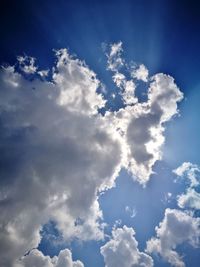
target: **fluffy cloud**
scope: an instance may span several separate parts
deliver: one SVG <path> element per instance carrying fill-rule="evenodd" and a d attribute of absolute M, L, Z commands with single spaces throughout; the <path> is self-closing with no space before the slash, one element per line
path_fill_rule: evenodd
<path fill-rule="evenodd" d="M 108 56 L 108 67 L 113 73 L 113 80 L 119 88 L 119 92 L 125 105 L 115 112 L 107 111 L 104 116 L 98 110 L 105 106 L 106 101 L 101 94 L 96 92 L 100 85 L 95 73 L 79 60 L 70 56 L 66 49 L 62 49 L 56 52 L 56 64 L 51 70 L 41 70 L 35 64 L 35 59 L 28 57 L 19 57 L 17 66 L 2 67 L 0 71 L 0 150 L 1 154 L 0 165 L 0 214 L 0 265 L 7 267 L 12 267 L 15 262 L 33 248 L 37 247 L 40 241 L 40 233 L 42 226 L 50 220 L 54 221 L 63 238 L 69 241 L 76 237 L 82 240 L 95 239 L 102 239 L 104 226 L 102 212 L 99 207 L 98 196 L 101 191 L 112 187 L 121 168 L 125 167 L 141 184 L 145 185 L 151 175 L 153 166 L 157 159 L 161 159 L 161 147 L 164 140 L 164 123 L 177 113 L 177 102 L 182 99 L 182 94 L 176 85 L 172 77 L 162 74 L 157 74 L 151 78 L 148 93 L 148 100 L 140 104 L 135 94 L 135 82 L 132 78 L 127 79 L 120 69 L 127 66 L 122 57 L 122 43 L 111 45 L 111 50 Z"/>
<path fill-rule="evenodd" d="M 200 246 L 200 218 L 195 218 L 189 213 L 174 209 L 166 209 L 164 218 L 162 222 L 160 222 L 159 226 L 155 228 L 157 236 L 157 238 L 150 239 L 147 243 L 147 253 L 158 253 L 167 261 L 173 266 L 180 267 L 184 267 L 185 265 L 181 256 L 175 250 L 177 246 L 187 241 L 191 246 L 196 247 Z"/>
<path fill-rule="evenodd" d="M 14 261 L 22 256 L 31 249 L 37 247 L 40 241 L 40 231 L 44 223 L 53 220 L 65 239 L 70 240 L 75 236 L 83 240 L 92 239 L 99 239 L 103 237 L 102 213 L 99 207 L 98 198 L 98 192 L 112 186 L 120 168 L 121 160 L 121 148 L 118 136 L 98 112 L 105 102 L 101 95 L 96 93 L 99 83 L 94 73 L 80 61 L 71 57 L 66 50 L 59 50 L 57 54 L 57 62 L 52 71 L 52 81 L 41 79 L 37 72 L 34 79 L 26 79 L 11 66 L 1 69 L 0 76 L 0 128 L 1 146 L 0 173 L 1 177 L 0 184 L 0 211 L 1 215 L 0 222 L 0 265 L 6 267 L 12 266 Z"/>
<path fill-rule="evenodd" d="M 195 187 L 199 185 L 200 183 L 200 167 L 199 169 L 198 165 L 188 162 L 183 162 L 182 165 L 177 168 L 178 169 L 173 170 L 173 174 L 174 172 L 178 177 L 183 178 L 188 180 L 190 187 Z"/>
<path fill-rule="evenodd" d="M 123 50 L 122 46 L 122 42 L 117 42 L 119 43 L 115 43 L 111 45 L 110 46 L 110 50 L 108 54 L 106 54 L 108 59 L 108 69 L 112 71 L 117 73 L 120 68 L 124 65 L 124 61 L 121 55 L 122 55 Z"/>
<path fill-rule="evenodd" d="M 149 73 L 147 67 L 146 69 L 145 65 L 141 64 L 142 65 L 138 65 L 140 66 L 136 68 L 131 72 L 132 77 L 142 81 L 146 82 L 148 81 L 148 77 Z"/>
<path fill-rule="evenodd" d="M 48 256 L 44 256 L 39 250 L 35 249 L 34 249 L 30 251 L 30 252 L 27 256 L 23 257 L 16 263 L 15 267 L 84 267 L 84 264 L 80 261 L 73 261 L 71 251 L 67 249 L 63 250 L 60 251 L 58 256 L 53 256 L 55 257 L 51 258 Z"/>
<path fill-rule="evenodd" d="M 112 234 L 112 239 L 105 244 L 105 245 L 101 247 L 101 254 L 103 255 L 106 266 L 107 267 L 122 267 L 120 266 L 127 267 L 152 267 L 153 265 L 153 261 L 151 257 L 145 253 L 139 251 L 138 247 L 138 243 L 134 237 L 135 233 L 134 229 L 132 228 L 128 228 L 127 226 L 123 226 L 123 228 L 119 228 L 113 229 Z"/>
<path fill-rule="evenodd" d="M 135 94 L 136 84 L 133 78 L 140 79 L 147 80 L 148 72 L 144 65 L 140 65 L 138 69 L 136 69 L 134 76 L 129 67 L 122 58 L 122 43 L 111 45 L 110 53 L 107 54 L 108 60 L 108 67 L 113 73 L 113 80 L 120 91 L 125 107 L 114 113 L 107 112 L 106 114 L 113 123 L 114 126 L 121 134 L 123 141 L 124 154 L 126 154 L 126 166 L 135 179 L 144 185 L 148 182 L 150 176 L 153 172 L 152 169 L 156 161 L 162 159 L 162 145 L 164 142 L 164 137 L 165 123 L 178 113 L 177 102 L 182 100 L 183 96 L 176 84 L 171 76 L 159 73 L 149 78 L 148 98 L 147 102 L 139 103 L 136 95 Z M 126 79 L 125 73 L 130 72 L 131 79 Z M 122 68 L 126 68 L 126 71 L 122 72 Z"/>
<path fill-rule="evenodd" d="M 190 189 L 187 189 L 186 193 L 180 195 L 179 194 L 177 198 L 178 206 L 181 208 L 185 208 L 200 209 L 200 194 L 193 189 L 192 188 L 188 188 Z"/>
<path fill-rule="evenodd" d="M 36 73 L 37 69 L 37 66 L 35 66 L 35 60 L 36 62 L 35 58 L 27 56 L 18 56 L 17 59 L 19 63 L 19 66 L 22 71 L 27 74 L 32 74 Z"/>
<path fill-rule="evenodd" d="M 185 208 L 200 209 L 200 195 L 196 188 L 200 185 L 200 169 L 198 165 L 190 163 L 191 162 L 184 162 L 183 164 L 173 171 L 178 177 L 187 181 L 187 187 L 186 192 L 177 196 L 177 202 L 179 207 L 181 208 Z"/>

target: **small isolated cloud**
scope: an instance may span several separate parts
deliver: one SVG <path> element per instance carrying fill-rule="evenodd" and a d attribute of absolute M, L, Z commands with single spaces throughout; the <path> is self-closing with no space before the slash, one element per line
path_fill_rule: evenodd
<path fill-rule="evenodd" d="M 48 70 L 40 70 L 42 71 L 38 71 L 38 73 L 42 78 L 46 78 L 48 76 L 49 72 Z"/>
<path fill-rule="evenodd" d="M 80 261 L 73 261 L 71 251 L 68 249 L 62 250 L 60 251 L 58 256 L 55 256 L 52 258 L 48 256 L 43 255 L 43 253 L 36 249 L 34 249 L 30 251 L 28 255 L 23 257 L 16 263 L 15 267 L 84 267 L 84 264 Z"/>
<path fill-rule="evenodd" d="M 186 192 L 177 196 L 177 202 L 179 207 L 182 208 L 200 209 L 200 196 L 199 192 L 196 191 L 196 189 L 200 184 L 200 169 L 198 165 L 190 163 L 191 162 L 184 162 L 183 164 L 173 171 L 177 176 L 179 178 L 187 182 L 187 187 Z"/>
<path fill-rule="evenodd" d="M 148 80 L 149 72 L 147 68 L 146 69 L 145 65 L 142 64 L 132 70 L 131 75 L 132 77 L 138 79 L 136 80 L 141 80 L 145 82 L 149 81 Z"/>
<path fill-rule="evenodd" d="M 171 192 L 167 192 L 166 194 L 165 192 L 164 199 L 161 201 L 165 204 L 166 204 L 170 203 L 173 197 Z"/>
<path fill-rule="evenodd" d="M 37 68 L 39 67 L 35 66 L 35 60 L 36 62 L 35 58 L 27 56 L 18 56 L 17 59 L 19 63 L 19 66 L 22 71 L 27 74 L 33 74 L 37 72 Z M 41 71 L 40 73 L 42 73 Z"/>
<path fill-rule="evenodd" d="M 189 186 L 192 187 L 194 187 L 199 186 L 200 182 L 200 170 L 199 166 L 190 162 L 184 162 L 182 165 L 177 168 L 178 169 L 173 170 L 173 174 L 174 173 L 179 177 L 185 179 L 189 182 Z"/>
<path fill-rule="evenodd" d="M 150 239 L 147 243 L 147 247 L 146 251 L 149 253 L 156 253 L 163 257 L 163 258 L 173 266 L 178 267 L 185 267 L 185 264 L 181 255 L 177 254 L 176 247 L 186 242 L 193 247 L 199 247 L 200 243 L 200 218 L 195 218 L 189 213 L 182 211 L 174 209 L 166 209 L 164 218 L 162 222 L 155 228 L 157 237 Z"/>
<path fill-rule="evenodd" d="M 108 69 L 112 71 L 117 72 L 124 64 L 124 63 L 123 59 L 121 55 L 123 51 L 122 44 L 122 42 L 117 42 L 119 43 L 115 43 L 111 45 L 110 46 L 110 52 L 111 53 L 107 54 L 108 62 Z"/>
<path fill-rule="evenodd" d="M 130 228 L 126 226 L 123 226 L 123 228 L 119 228 L 113 229 L 112 233 L 112 237 L 110 241 L 108 241 L 105 245 L 101 247 L 101 254 L 103 255 L 106 267 L 141 267 L 152 267 L 153 265 L 153 260 L 150 256 L 145 253 L 139 251 L 138 247 L 138 243 L 135 238 L 135 232 L 133 228 Z"/>
<path fill-rule="evenodd" d="M 122 42 L 118 42 L 120 43 L 115 43 L 110 46 L 110 51 L 106 54 L 107 58 L 108 70 L 112 71 L 113 73 L 113 77 L 112 75 L 113 80 L 116 85 L 120 90 L 120 93 L 122 97 L 125 104 L 130 105 L 135 104 L 138 100 L 135 96 L 135 90 L 136 86 L 133 80 L 131 79 L 128 80 L 124 74 L 120 71 L 122 67 L 126 67 L 126 64 L 122 56 L 123 49 L 122 48 Z"/>
<path fill-rule="evenodd" d="M 131 208 L 128 206 L 126 206 L 125 209 L 125 211 L 129 214 L 131 218 L 134 218 L 136 216 L 137 212 L 135 208 Z"/>

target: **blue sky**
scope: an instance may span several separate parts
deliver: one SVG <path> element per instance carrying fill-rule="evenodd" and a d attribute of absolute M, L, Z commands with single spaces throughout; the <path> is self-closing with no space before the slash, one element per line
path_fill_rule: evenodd
<path fill-rule="evenodd" d="M 1 131 L 0 190 L 0 201 L 2 233 L 0 237 L 3 259 L 0 263 L 3 267 L 60 267 L 65 266 L 84 267 L 114 267 L 118 263 L 121 267 L 138 266 L 154 267 L 183 266 L 197 267 L 200 260 L 200 220 L 199 216 L 200 202 L 200 158 L 199 154 L 200 142 L 199 106 L 200 92 L 199 70 L 200 68 L 199 37 L 200 23 L 198 1 L 147 0 L 113 1 L 96 0 L 52 1 L 16 1 L 8 0 L 1 3 L 0 30 L 1 37 L 0 48 L 0 62 L 2 66 L 0 78 L 0 127 Z M 136 75 L 141 65 L 149 73 L 142 78 Z M 145 145 L 152 142 L 149 152 Z M 132 87 L 131 99 L 129 93 L 128 86 Z M 41 74 L 42 70 L 49 70 L 48 74 Z M 195 185 L 192 181 L 191 176 L 198 181 Z"/>

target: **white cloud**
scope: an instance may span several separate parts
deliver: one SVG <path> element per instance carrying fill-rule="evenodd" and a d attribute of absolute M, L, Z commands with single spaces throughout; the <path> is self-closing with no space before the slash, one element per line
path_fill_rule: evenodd
<path fill-rule="evenodd" d="M 189 213 L 174 209 L 166 209 L 164 218 L 162 222 L 160 222 L 159 226 L 155 228 L 157 236 L 158 237 L 150 239 L 147 243 L 147 247 L 146 251 L 149 253 L 156 253 L 160 254 L 163 258 L 173 266 L 180 267 L 184 267 L 185 264 L 181 256 L 176 251 L 176 247 L 186 242 L 190 244 L 191 246 L 195 247 L 199 247 L 200 243 L 200 218 L 195 218 Z"/>
<path fill-rule="evenodd" d="M 177 201 L 178 205 L 180 208 L 184 208 L 188 209 L 189 208 L 196 209 L 200 209 L 200 194 L 197 192 L 192 188 L 188 188 L 186 192 L 186 193 L 181 194 L 177 196 Z"/>
<path fill-rule="evenodd" d="M 40 70 L 42 71 L 38 71 L 38 74 L 43 78 L 47 77 L 49 73 L 49 71 L 47 70 Z"/>
<path fill-rule="evenodd" d="M 199 169 L 198 165 L 188 162 L 184 162 L 183 164 L 173 171 L 177 176 L 188 180 L 190 184 L 190 187 L 195 187 L 199 185 L 200 183 L 200 167 Z"/>
<path fill-rule="evenodd" d="M 140 64 L 137 68 L 133 68 L 135 69 L 131 72 L 132 77 L 138 79 L 136 80 L 141 80 L 145 82 L 149 81 L 148 80 L 148 77 L 149 73 L 147 68 L 144 66 L 146 65 Z"/>
<path fill-rule="evenodd" d="M 161 201 L 165 204 L 166 204 L 170 203 L 173 198 L 173 196 L 171 192 L 167 192 L 166 194 L 165 192 L 164 199 Z"/>
<path fill-rule="evenodd" d="M 105 105 L 105 101 L 101 94 L 97 94 L 96 90 L 100 85 L 100 81 L 96 78 L 96 74 L 87 67 L 84 63 L 77 59 L 73 59 L 65 48 L 60 50 L 55 53 L 59 59 L 56 66 L 54 70 L 53 79 L 57 86 L 62 89 L 59 95 L 57 100 L 59 105 L 66 107 L 69 111 L 74 112 L 82 113 L 90 115 L 97 114 L 99 108 L 103 107 Z"/>
<path fill-rule="evenodd" d="M 73 261 L 71 251 L 67 249 L 63 250 L 60 251 L 58 256 L 55 256 L 52 258 L 48 256 L 44 256 L 43 253 L 36 249 L 34 249 L 30 251 L 30 253 L 26 256 L 22 257 L 16 264 L 14 267 L 84 267 L 84 264 L 80 261 Z"/>
<path fill-rule="evenodd" d="M 125 211 L 129 214 L 131 218 L 134 218 L 136 216 L 137 212 L 135 208 L 132 208 L 128 206 L 126 206 L 125 209 Z"/>
<path fill-rule="evenodd" d="M 108 69 L 114 72 L 118 72 L 119 68 L 121 68 L 124 64 L 124 62 L 121 56 L 122 52 L 123 52 L 122 43 L 123 42 L 117 42 L 119 43 L 115 43 L 110 46 L 110 52 L 111 53 L 107 54 L 108 62 Z"/>
<path fill-rule="evenodd" d="M 149 78 L 150 83 L 148 91 L 148 100 L 140 104 L 135 93 L 136 85 L 133 79 L 127 79 L 124 73 L 120 72 L 122 64 L 118 64 L 118 61 L 123 62 L 123 66 L 126 67 L 127 65 L 122 58 L 122 46 L 121 42 L 112 46 L 111 47 L 111 52 L 107 54 L 108 58 L 108 67 L 113 73 L 113 80 L 117 87 L 119 87 L 121 96 L 125 106 L 115 113 L 107 112 L 106 115 L 112 121 L 114 126 L 121 134 L 123 141 L 124 154 L 126 154 L 126 166 L 129 171 L 137 181 L 144 185 L 148 182 L 150 176 L 153 172 L 152 169 L 156 161 L 162 159 L 162 146 L 165 140 L 164 136 L 165 122 L 169 121 L 172 117 L 178 113 L 177 103 L 182 100 L 183 95 L 175 83 L 173 78 L 171 76 L 159 73 Z M 111 67 L 111 61 L 115 67 Z M 145 70 L 144 65 L 140 69 Z M 126 71 L 129 71 L 128 66 Z"/>
<path fill-rule="evenodd" d="M 108 241 L 105 245 L 101 247 L 101 254 L 103 255 L 106 267 L 122 267 L 120 266 L 127 267 L 149 267 L 153 266 L 153 261 L 151 257 L 145 253 L 139 251 L 138 247 L 138 243 L 134 237 L 135 233 L 134 229 L 132 228 L 128 228 L 127 226 L 123 226 L 123 228 L 119 228 L 113 229 L 112 233 L 112 237 L 110 241 Z"/>
<path fill-rule="evenodd" d="M 108 65 L 108 69 L 112 71 L 113 73 L 113 77 L 112 75 L 113 80 L 116 85 L 120 90 L 120 93 L 122 97 L 125 104 L 130 105 L 137 103 L 138 99 L 135 96 L 135 90 L 136 86 L 133 80 L 128 80 L 126 77 L 120 70 L 122 67 L 126 67 L 125 61 L 123 60 L 122 55 L 123 50 L 122 47 L 122 42 L 118 42 L 120 43 L 115 43 L 110 46 L 110 50 L 108 54 L 106 54 L 108 59 L 107 61 Z"/>
<path fill-rule="evenodd" d="M 169 121 L 172 117 L 178 113 L 177 106 L 177 102 L 181 100 L 183 96 L 182 94 L 174 82 L 173 78 L 167 75 L 161 73 L 152 77 L 148 94 L 148 101 L 144 103 L 137 103 L 131 106 L 127 105 L 125 108 L 113 113 L 109 112 L 105 113 L 109 120 L 113 121 L 114 126 L 121 134 L 124 143 L 123 148 L 127 158 L 126 164 L 127 168 L 136 180 L 145 185 L 153 172 L 152 169 L 156 161 L 162 159 L 162 148 L 165 138 L 164 139 L 165 122 Z"/>
<path fill-rule="evenodd" d="M 103 229 L 105 225 L 102 221 L 103 215 L 98 202 L 98 196 L 100 192 L 112 187 L 121 168 L 125 167 L 141 184 L 145 185 L 149 179 L 154 163 L 161 158 L 161 147 L 164 141 L 164 123 L 177 113 L 177 102 L 183 98 L 172 77 L 162 74 L 152 76 L 148 94 L 148 101 L 144 103 L 138 103 L 135 96 L 135 85 L 132 79 L 127 79 L 118 71 L 125 63 L 121 57 L 122 49 L 122 43 L 111 46 L 111 51 L 108 61 L 110 68 L 117 76 L 115 82 L 121 87 L 120 92 L 124 101 L 124 107 L 115 112 L 107 111 L 104 117 L 97 111 L 105 105 L 106 101 L 97 90 L 101 84 L 94 73 L 83 62 L 70 56 L 66 49 L 62 49 L 56 52 L 57 61 L 53 69 L 48 72 L 53 75 L 47 79 L 46 74 L 41 78 L 41 71 L 35 65 L 35 59 L 29 58 L 18 58 L 22 72 L 17 72 L 14 66 L 5 67 L 0 70 L 0 136 L 1 144 L 0 173 L 1 177 L 0 186 L 0 265 L 9 267 L 29 250 L 37 247 L 40 241 L 40 231 L 43 225 L 50 220 L 54 221 L 63 238 L 69 241 L 76 237 L 82 240 L 95 239 L 100 239 L 104 237 Z M 34 79 L 27 79 L 27 75 L 34 75 Z"/>
<path fill-rule="evenodd" d="M 0 113 L 1 119 L 0 128 L 1 146 L 0 173 L 1 177 L 0 186 L 0 225 L 1 229 L 0 236 L 0 266 L 10 266 L 27 251 L 38 246 L 40 239 L 41 226 L 51 220 L 55 221 L 57 227 L 65 239 L 70 240 L 75 237 L 85 240 L 90 239 L 103 239 L 103 230 L 104 224 L 101 223 L 102 215 L 98 201 L 98 192 L 112 186 L 120 168 L 121 160 L 121 148 L 118 136 L 97 111 L 105 102 L 101 95 L 96 93 L 99 83 L 92 71 L 79 60 L 71 58 L 66 50 L 60 50 L 57 54 L 57 63 L 53 71 L 52 82 L 35 78 L 31 81 L 26 79 L 22 75 L 15 71 L 14 67 L 3 68 L 0 73 Z"/>
<path fill-rule="evenodd" d="M 188 182 L 186 192 L 177 196 L 177 202 L 179 207 L 181 208 L 185 208 L 200 209 L 200 194 L 195 190 L 200 184 L 200 169 L 198 165 L 190 163 L 191 162 L 184 162 L 183 164 L 173 171 L 179 178 L 183 180 Z"/>
<path fill-rule="evenodd" d="M 37 66 L 35 66 L 35 58 L 27 56 L 19 56 L 17 57 L 19 64 L 20 68 L 24 73 L 29 74 L 33 74 L 37 72 Z"/>

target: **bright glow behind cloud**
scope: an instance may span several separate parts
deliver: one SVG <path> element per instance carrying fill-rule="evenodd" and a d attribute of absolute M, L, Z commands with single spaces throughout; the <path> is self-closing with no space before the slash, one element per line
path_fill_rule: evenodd
<path fill-rule="evenodd" d="M 123 142 L 123 149 L 126 156 L 126 166 L 129 171 L 137 181 L 144 185 L 148 182 L 149 178 L 152 173 L 152 168 L 157 160 L 162 159 L 162 151 L 161 149 L 165 139 L 164 137 L 165 123 L 178 113 L 177 106 L 177 102 L 182 100 L 183 96 L 176 84 L 171 76 L 159 73 L 149 78 L 150 82 L 147 94 L 149 99 L 145 102 L 140 103 L 135 93 L 136 85 L 134 78 L 139 79 L 139 77 L 135 77 L 131 72 L 131 67 L 126 63 L 122 57 L 122 42 L 111 45 L 110 53 L 107 53 L 108 61 L 108 69 L 112 71 L 113 75 L 113 80 L 120 91 L 125 106 L 115 113 L 107 112 L 108 119 L 114 121 L 114 126 L 121 134 Z M 142 69 L 145 74 L 146 80 L 148 73 L 143 64 L 138 70 Z M 133 77 L 128 79 L 125 74 L 128 70 Z M 123 67 L 127 69 L 123 74 Z"/>

